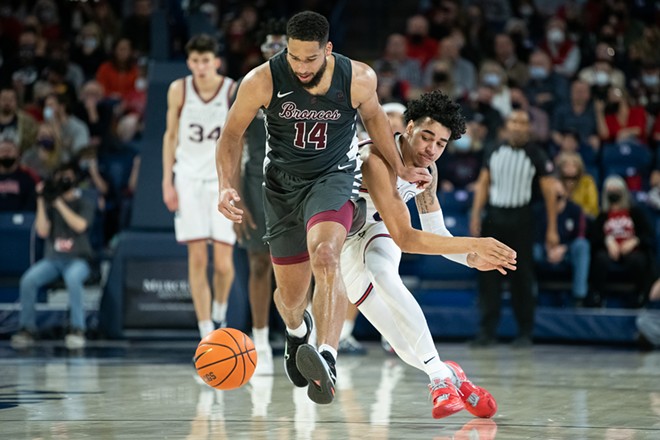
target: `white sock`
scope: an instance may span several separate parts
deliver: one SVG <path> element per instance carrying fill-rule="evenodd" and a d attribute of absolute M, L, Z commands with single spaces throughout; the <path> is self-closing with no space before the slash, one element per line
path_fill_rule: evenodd
<path fill-rule="evenodd" d="M 289 335 L 294 337 L 301 338 L 305 337 L 307 333 L 307 326 L 303 318 L 303 321 L 301 325 L 295 329 L 292 329 L 286 326 L 286 330 Z"/>
<path fill-rule="evenodd" d="M 215 327 L 213 321 L 209 320 L 206 320 L 202 321 L 198 321 L 198 327 L 200 334 L 201 338 L 203 338 L 215 330 Z"/>
<path fill-rule="evenodd" d="M 320 353 L 324 351 L 328 351 L 333 357 L 336 362 L 337 358 L 337 350 L 331 346 L 327 344 L 321 344 L 318 349 L 319 354 Z"/>
<path fill-rule="evenodd" d="M 435 353 L 430 353 L 422 357 L 424 364 L 424 369 L 429 377 L 432 384 L 438 381 L 444 381 L 444 379 L 449 378 L 453 381 L 454 377 L 452 372 L 440 359 L 436 351 Z M 431 361 L 425 362 L 430 359 Z"/>
<path fill-rule="evenodd" d="M 227 303 L 221 303 L 214 300 L 212 307 L 212 319 L 214 322 L 221 323 L 225 321 L 226 319 L 227 307 Z"/>
<path fill-rule="evenodd" d="M 354 321 L 350 320 L 345 320 L 340 334 L 340 340 L 343 340 L 351 336 L 354 326 Z"/>
<path fill-rule="evenodd" d="M 254 328 L 253 326 L 252 331 L 255 347 L 258 349 L 264 346 L 264 348 L 269 346 L 269 327 L 259 328 Z"/>

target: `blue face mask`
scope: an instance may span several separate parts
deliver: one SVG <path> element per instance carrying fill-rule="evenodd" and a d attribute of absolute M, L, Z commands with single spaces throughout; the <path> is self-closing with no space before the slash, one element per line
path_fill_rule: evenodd
<path fill-rule="evenodd" d="M 530 66 L 529 69 L 529 74 L 532 79 L 538 80 L 542 80 L 548 77 L 548 72 L 544 67 L 538 66 Z"/>
<path fill-rule="evenodd" d="M 483 83 L 488 86 L 493 87 L 498 87 L 500 84 L 500 78 L 498 74 L 494 73 L 485 73 L 483 77 Z"/>
<path fill-rule="evenodd" d="M 456 150 L 456 151 L 465 152 L 470 150 L 472 142 L 471 136 L 467 134 L 463 134 L 460 138 L 453 141 L 453 145 Z"/>

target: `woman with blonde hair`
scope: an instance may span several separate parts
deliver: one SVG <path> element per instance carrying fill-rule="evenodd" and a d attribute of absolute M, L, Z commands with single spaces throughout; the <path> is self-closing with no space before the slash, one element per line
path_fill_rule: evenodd
<path fill-rule="evenodd" d="M 578 153 L 565 151 L 558 154 L 555 159 L 556 164 L 560 179 L 565 186 L 569 194 L 570 199 L 581 207 L 587 216 L 594 218 L 598 215 L 599 211 L 598 190 L 594 178 L 586 172 L 583 160 Z"/>
<path fill-rule="evenodd" d="M 653 278 L 653 264 L 652 249 L 655 244 L 651 224 L 644 211 L 633 203 L 631 195 L 623 178 L 617 175 L 611 175 L 604 181 L 602 197 L 602 211 L 596 219 L 592 227 L 590 240 L 593 252 L 592 265 L 592 285 L 597 303 L 599 296 L 607 292 L 613 274 L 625 277 L 625 281 L 631 281 L 635 287 L 629 299 L 634 306 L 641 306 L 646 300 Z"/>
<path fill-rule="evenodd" d="M 42 179 L 49 177 L 55 169 L 70 158 L 65 156 L 62 149 L 60 133 L 58 127 L 51 123 L 46 122 L 39 124 L 36 140 L 33 146 L 26 150 L 22 157 L 22 164 L 34 170 Z"/>

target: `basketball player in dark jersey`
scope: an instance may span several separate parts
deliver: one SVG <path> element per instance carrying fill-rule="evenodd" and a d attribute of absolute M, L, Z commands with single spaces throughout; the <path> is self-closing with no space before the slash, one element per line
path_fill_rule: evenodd
<path fill-rule="evenodd" d="M 265 109 L 268 146 L 264 179 L 264 205 L 267 229 L 265 238 L 269 243 L 277 286 L 274 300 L 286 326 L 285 370 L 295 386 L 308 387 L 308 396 L 318 404 L 332 403 L 336 383 L 335 363 L 339 336 L 346 310 L 347 301 L 339 263 L 341 250 L 348 231 L 351 227 L 357 189 L 354 185 L 357 152 L 356 119 L 359 111 L 363 124 L 388 163 L 406 181 L 427 185 L 431 178 L 427 170 L 405 166 L 395 146 L 387 118 L 379 104 L 376 92 L 377 81 L 374 71 L 366 65 L 332 52 L 332 43 L 328 41 L 329 24 L 321 14 L 307 11 L 294 15 L 287 24 L 287 49 L 249 72 L 243 81 L 218 144 L 216 161 L 220 180 L 219 211 L 232 221 L 241 222 L 243 211 L 233 204 L 240 200 L 235 184 L 241 149 L 240 140 L 246 128 L 261 108 Z M 307 343 L 312 325 L 311 317 L 304 311 L 308 301 L 307 292 L 313 274 L 315 283 L 312 309 L 317 327 L 318 351 Z"/>

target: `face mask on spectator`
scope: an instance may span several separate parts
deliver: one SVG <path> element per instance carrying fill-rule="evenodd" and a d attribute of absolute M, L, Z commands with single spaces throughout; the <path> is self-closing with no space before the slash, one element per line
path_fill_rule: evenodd
<path fill-rule="evenodd" d="M 4 158 L 0 158 L 0 166 L 7 169 L 12 167 L 16 163 L 17 159 L 16 157 L 2 157 Z"/>
<path fill-rule="evenodd" d="M 40 138 L 42 139 L 38 139 L 37 144 L 42 148 L 47 151 L 53 151 L 55 148 L 55 144 L 53 139 L 47 138 Z"/>
<path fill-rule="evenodd" d="M 488 86 L 493 87 L 498 87 L 500 84 L 500 78 L 498 74 L 494 73 L 486 73 L 483 77 L 483 83 Z"/>
<path fill-rule="evenodd" d="M 614 204 L 620 202 L 622 198 L 622 194 L 620 192 L 616 191 L 612 191 L 607 193 L 607 198 L 610 203 Z"/>
<path fill-rule="evenodd" d="M 471 136 L 467 134 L 463 134 L 460 138 L 453 141 L 454 148 L 458 151 L 464 152 L 469 151 L 471 146 L 472 142 Z"/>
<path fill-rule="evenodd" d="M 601 71 L 598 71 L 594 72 L 594 80 L 595 84 L 600 85 L 605 85 L 610 83 L 610 76 L 607 72 Z"/>
<path fill-rule="evenodd" d="M 91 51 L 95 50 L 98 46 L 98 42 L 97 38 L 93 37 L 86 37 L 83 41 L 83 45 L 84 49 Z"/>
<path fill-rule="evenodd" d="M 134 86 L 137 91 L 142 91 L 146 90 L 147 86 L 147 81 L 145 78 L 141 78 L 141 77 L 136 79 Z"/>
<path fill-rule="evenodd" d="M 547 78 L 548 77 L 548 73 L 547 69 L 541 66 L 530 66 L 529 69 L 529 74 L 532 79 L 538 80 L 542 80 Z"/>
<path fill-rule="evenodd" d="M 446 82 L 449 78 L 449 76 L 447 72 L 441 71 L 435 71 L 433 75 L 433 81 L 436 83 L 441 83 Z"/>
<path fill-rule="evenodd" d="M 47 106 L 43 108 L 43 117 L 45 121 L 50 121 L 54 118 L 55 114 L 54 108 Z"/>
<path fill-rule="evenodd" d="M 642 81 L 645 86 L 650 87 L 655 87 L 660 83 L 660 79 L 658 75 L 648 74 L 642 74 Z"/>
<path fill-rule="evenodd" d="M 419 45 L 423 43 L 424 39 L 424 36 L 421 34 L 410 34 L 409 37 L 411 44 L 415 45 Z"/>
<path fill-rule="evenodd" d="M 550 42 L 554 43 L 559 44 L 563 42 L 565 38 L 564 32 L 561 29 L 555 28 L 551 29 L 547 32 L 547 38 Z"/>

